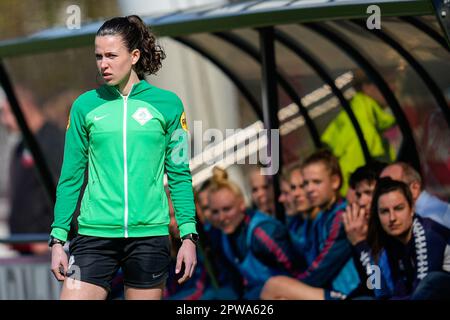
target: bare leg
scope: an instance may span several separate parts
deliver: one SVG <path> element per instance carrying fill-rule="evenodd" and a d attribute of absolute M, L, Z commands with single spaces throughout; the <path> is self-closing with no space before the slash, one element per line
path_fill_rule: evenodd
<path fill-rule="evenodd" d="M 60 298 L 62 300 L 105 300 L 107 297 L 107 290 L 102 287 L 89 283 L 76 280 L 70 278 L 66 278 L 64 282 L 63 287 Z"/>
<path fill-rule="evenodd" d="M 132 288 L 132 287 L 125 286 L 125 299 L 128 300 L 161 300 L 163 293 L 164 288 L 165 286 L 165 282 L 162 282 L 161 284 L 153 288 L 147 289 Z"/>
<path fill-rule="evenodd" d="M 269 279 L 265 284 L 261 293 L 261 299 L 266 300 L 280 300 L 284 299 L 291 300 L 324 300 L 325 296 L 324 289 L 320 288 L 313 287 L 303 283 L 293 278 L 285 276 L 276 276 Z"/>

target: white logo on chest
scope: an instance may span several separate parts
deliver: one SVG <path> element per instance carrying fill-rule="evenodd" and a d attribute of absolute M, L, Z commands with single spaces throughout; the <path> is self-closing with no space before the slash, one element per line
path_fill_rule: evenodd
<path fill-rule="evenodd" d="M 141 107 L 136 110 L 136 112 L 131 116 L 142 126 L 154 117 L 152 115 L 145 107 Z"/>
<path fill-rule="evenodd" d="M 99 116 L 94 116 L 94 121 L 98 121 L 108 116 L 108 113 L 107 115 Z"/>

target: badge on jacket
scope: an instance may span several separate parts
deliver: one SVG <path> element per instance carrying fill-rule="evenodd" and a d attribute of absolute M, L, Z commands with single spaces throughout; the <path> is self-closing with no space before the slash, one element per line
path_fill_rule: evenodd
<path fill-rule="evenodd" d="M 186 118 L 185 112 L 183 112 L 180 118 L 181 127 L 182 127 L 187 133 L 188 129 Z"/>

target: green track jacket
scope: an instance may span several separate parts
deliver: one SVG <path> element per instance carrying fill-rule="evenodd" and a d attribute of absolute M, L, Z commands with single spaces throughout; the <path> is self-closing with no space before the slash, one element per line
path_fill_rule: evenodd
<path fill-rule="evenodd" d="M 62 240 L 66 240 L 83 182 L 86 165 L 88 166 L 88 183 L 83 195 L 78 221 L 79 225 L 78 234 L 101 237 L 138 237 L 167 235 L 170 220 L 168 202 L 164 188 L 164 172 L 167 173 L 169 188 L 181 237 L 189 233 L 196 233 L 195 218 L 191 173 L 189 168 L 187 127 L 182 102 L 174 93 L 157 88 L 143 80 L 133 86 L 128 96 L 122 96 L 116 88 L 105 85 L 95 90 L 88 91 L 77 98 L 71 109 L 66 136 L 63 165 L 58 185 L 51 235 Z"/>

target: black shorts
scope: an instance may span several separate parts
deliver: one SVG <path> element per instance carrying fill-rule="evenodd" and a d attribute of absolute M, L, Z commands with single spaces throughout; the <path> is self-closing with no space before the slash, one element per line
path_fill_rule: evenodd
<path fill-rule="evenodd" d="M 170 261 L 170 243 L 169 236 L 158 236 L 138 238 L 106 238 L 78 235 L 70 242 L 69 249 L 70 254 L 68 276 L 72 278 L 103 287 L 110 293 L 111 287 L 111 283 L 119 268 L 122 268 L 124 281 L 125 286 L 144 289 L 156 287 L 167 280 Z"/>

